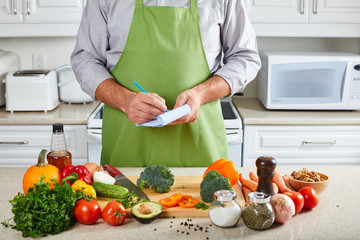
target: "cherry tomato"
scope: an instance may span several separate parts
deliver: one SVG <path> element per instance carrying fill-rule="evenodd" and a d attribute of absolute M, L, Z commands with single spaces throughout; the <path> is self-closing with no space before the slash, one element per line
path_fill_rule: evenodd
<path fill-rule="evenodd" d="M 119 202 L 115 200 L 110 202 L 105 206 L 105 207 L 102 212 L 102 217 L 105 222 L 111 225 L 117 226 L 115 225 L 120 225 L 125 221 L 126 217 L 126 210 L 124 206 Z"/>
<path fill-rule="evenodd" d="M 310 210 L 317 206 L 319 201 L 319 198 L 316 192 L 313 188 L 309 187 L 303 187 L 299 192 L 304 198 L 304 208 Z"/>
<path fill-rule="evenodd" d="M 295 207 L 295 214 L 298 214 L 302 209 L 304 205 L 304 198 L 299 192 L 291 191 L 290 192 L 286 192 L 282 194 L 286 195 L 290 197 L 294 203 Z"/>
<path fill-rule="evenodd" d="M 101 209 L 97 201 L 93 199 L 88 201 L 84 199 L 80 199 L 76 204 L 74 210 L 75 217 L 80 223 L 85 224 L 93 224 L 97 222 L 101 215 Z"/>

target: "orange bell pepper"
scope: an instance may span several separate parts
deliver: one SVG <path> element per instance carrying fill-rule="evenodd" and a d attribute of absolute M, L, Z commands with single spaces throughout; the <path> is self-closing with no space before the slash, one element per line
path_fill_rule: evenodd
<path fill-rule="evenodd" d="M 231 186 L 235 185 L 238 181 L 239 179 L 239 175 L 238 170 L 235 164 L 231 161 L 229 161 L 225 159 L 219 159 L 210 165 L 206 170 L 203 176 L 203 180 L 204 179 L 207 173 L 212 170 L 216 170 L 220 172 L 219 173 L 225 177 L 229 178 L 229 179 Z"/>
<path fill-rule="evenodd" d="M 180 193 L 176 193 L 174 194 L 169 197 L 164 198 L 159 200 L 159 203 L 163 206 L 168 207 L 172 207 L 177 206 L 182 199 L 183 195 Z"/>
<path fill-rule="evenodd" d="M 186 199 L 184 198 L 179 202 L 179 206 L 180 206 L 184 208 L 193 208 L 196 206 L 194 205 L 200 202 L 200 201 L 196 199 L 195 199 L 190 196 L 190 197 Z M 188 196 L 187 194 L 186 196 Z"/>

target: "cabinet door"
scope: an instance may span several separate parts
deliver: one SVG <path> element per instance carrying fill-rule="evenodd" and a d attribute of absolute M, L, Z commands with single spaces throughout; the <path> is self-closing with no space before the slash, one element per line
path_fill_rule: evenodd
<path fill-rule="evenodd" d="M 266 155 L 274 157 L 277 161 L 279 165 L 285 165 L 289 164 L 294 165 L 317 164 L 360 164 L 360 126 L 351 125 L 343 126 L 283 126 L 261 125 L 246 125 L 244 131 L 243 166 L 254 166 L 256 159 L 260 156 Z"/>
<path fill-rule="evenodd" d="M 0 0 L 0 23 L 20 23 L 23 21 L 22 8 L 22 0 Z"/>
<path fill-rule="evenodd" d="M 358 0 L 311 0 L 311 7 L 310 5 L 311 12 L 309 21 L 312 23 L 344 23 L 355 24 L 360 23 L 360 1 Z"/>
<path fill-rule="evenodd" d="M 84 6 L 84 1 L 82 0 L 28 0 L 23 0 L 23 4 L 24 8 L 23 12 L 24 14 L 24 22 L 27 23 L 79 23 L 81 20 L 82 13 Z"/>
<path fill-rule="evenodd" d="M 34 165 L 37 161 L 38 154 L 40 153 L 41 149 L 45 149 L 50 150 L 51 143 L 52 125 L 0 125 L 0 166 L 21 166 L 21 167 Z M 67 148 L 72 153 L 73 163 L 75 165 L 87 163 L 87 132 L 86 125 L 64 125 Z"/>
<path fill-rule="evenodd" d="M 248 13 L 250 18 L 253 23 L 308 23 L 308 0 L 254 0 L 247 0 L 246 4 Z"/>

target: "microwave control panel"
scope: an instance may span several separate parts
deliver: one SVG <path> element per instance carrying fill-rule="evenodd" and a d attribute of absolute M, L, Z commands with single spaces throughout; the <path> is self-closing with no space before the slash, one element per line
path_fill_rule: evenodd
<path fill-rule="evenodd" d="M 356 100 L 360 101 L 360 63 L 355 63 L 353 68 L 352 75 L 352 79 L 351 94 L 350 96 L 351 100 Z"/>

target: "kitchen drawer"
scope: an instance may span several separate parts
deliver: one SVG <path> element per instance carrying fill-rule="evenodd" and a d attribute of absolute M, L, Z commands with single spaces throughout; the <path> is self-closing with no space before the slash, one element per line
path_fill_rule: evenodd
<path fill-rule="evenodd" d="M 52 125 L 0 125 L 0 166 L 30 166 L 37 163 L 37 159 L 41 149 L 46 149 L 50 152 L 52 128 Z M 74 164 L 83 164 L 87 162 L 87 145 L 86 136 L 87 134 L 86 125 L 64 125 L 64 129 L 68 151 L 69 150 L 72 154 Z"/>
<path fill-rule="evenodd" d="M 355 126 L 351 125 L 345 126 L 274 126 L 270 125 L 266 126 L 249 125 L 244 128 L 244 147 L 243 166 L 255 166 L 255 160 L 260 156 L 266 155 L 274 157 L 280 165 L 285 164 L 292 164 L 296 165 L 307 164 L 360 164 L 360 126 Z"/>

